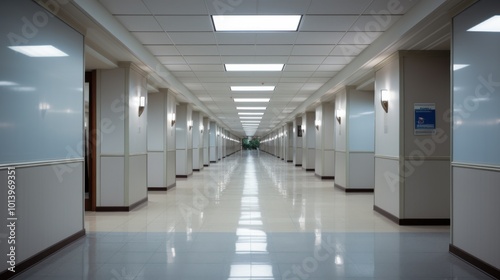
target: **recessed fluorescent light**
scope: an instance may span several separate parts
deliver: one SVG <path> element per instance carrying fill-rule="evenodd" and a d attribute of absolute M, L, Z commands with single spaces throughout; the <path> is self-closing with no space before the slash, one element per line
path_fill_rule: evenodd
<path fill-rule="evenodd" d="M 9 48 L 15 51 L 23 54 L 30 57 L 64 57 L 69 55 L 67 54 L 55 47 L 51 45 L 34 45 L 32 46 L 10 46 Z"/>
<path fill-rule="evenodd" d="M 238 115 L 262 115 L 265 113 L 249 113 L 239 112 Z"/>
<path fill-rule="evenodd" d="M 472 32 L 500 32 L 500 15 L 496 15 L 486 20 L 467 30 L 467 31 Z"/>
<path fill-rule="evenodd" d="M 241 123 L 260 123 L 260 121 L 241 121 Z"/>
<path fill-rule="evenodd" d="M 464 68 L 470 66 L 467 64 L 454 64 L 453 66 L 453 70 L 456 71 Z"/>
<path fill-rule="evenodd" d="M 212 15 L 215 31 L 297 31 L 302 15 Z"/>
<path fill-rule="evenodd" d="M 226 71 L 283 71 L 284 65 L 285 64 L 225 64 L 225 67 Z"/>
<path fill-rule="evenodd" d="M 266 110 L 266 107 L 237 107 L 237 110 Z"/>
<path fill-rule="evenodd" d="M 262 117 L 240 117 L 240 119 L 262 119 Z"/>
<path fill-rule="evenodd" d="M 231 86 L 231 91 L 274 91 L 275 87 L 276 86 Z"/>
<path fill-rule="evenodd" d="M 270 98 L 234 98 L 234 102 L 269 102 Z"/>
<path fill-rule="evenodd" d="M 13 82 L 7 81 L 0 81 L 0 86 L 15 86 L 19 84 Z"/>

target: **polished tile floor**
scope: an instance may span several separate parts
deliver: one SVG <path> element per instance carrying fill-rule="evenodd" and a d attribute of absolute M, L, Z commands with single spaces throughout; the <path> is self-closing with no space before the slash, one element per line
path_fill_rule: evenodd
<path fill-rule="evenodd" d="M 185 179 L 177 180 L 177 187 L 167 192 L 150 192 L 148 204 L 128 213 L 86 213 L 85 222 L 87 236 L 68 246 L 19 276 L 15 279 L 95 279 L 118 280 L 147 279 L 219 279 L 414 279 L 490 279 L 475 268 L 448 253 L 449 227 L 400 227 L 373 211 L 373 194 L 348 194 L 333 188 L 333 181 L 322 181 L 309 172 L 264 153 L 245 151 L 231 156 Z"/>

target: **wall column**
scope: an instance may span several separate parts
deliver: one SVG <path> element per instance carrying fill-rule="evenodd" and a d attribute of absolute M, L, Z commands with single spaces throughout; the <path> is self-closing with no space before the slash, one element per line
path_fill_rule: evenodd
<path fill-rule="evenodd" d="M 315 117 L 316 148 L 315 161 L 315 175 L 323 179 L 335 179 L 335 146 L 334 127 L 338 124 L 335 118 L 334 111 L 334 104 L 330 103 L 323 103 L 316 108 Z"/>
<path fill-rule="evenodd" d="M 302 138 L 303 142 L 303 151 L 302 168 L 308 171 L 315 171 L 315 156 L 316 152 L 315 149 L 316 139 L 315 116 L 315 112 L 306 112 L 302 117 L 302 129 L 304 134 Z"/>
<path fill-rule="evenodd" d="M 302 117 L 296 117 L 293 122 L 293 127 L 292 131 L 293 135 L 293 151 L 294 149 L 293 156 L 293 164 L 298 167 L 302 166 L 303 151 L 302 146 L 303 142 L 302 137 L 303 139 L 302 124 Z"/>
<path fill-rule="evenodd" d="M 176 113 L 176 178 L 186 178 L 193 173 L 193 145 L 192 136 L 193 130 L 192 109 L 191 105 L 186 103 L 177 104 Z"/>

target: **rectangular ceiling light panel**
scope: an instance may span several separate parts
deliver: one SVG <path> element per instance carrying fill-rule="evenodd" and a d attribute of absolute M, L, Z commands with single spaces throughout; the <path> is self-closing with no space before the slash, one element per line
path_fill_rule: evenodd
<path fill-rule="evenodd" d="M 212 18 L 214 25 L 215 31 L 297 31 L 302 17 L 301 15 L 213 15 Z"/>

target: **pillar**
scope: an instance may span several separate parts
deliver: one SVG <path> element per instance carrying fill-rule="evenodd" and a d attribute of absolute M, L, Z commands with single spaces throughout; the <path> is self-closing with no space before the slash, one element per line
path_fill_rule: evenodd
<path fill-rule="evenodd" d="M 210 164 L 210 122 L 209 118 L 205 117 L 203 119 L 203 127 L 204 127 L 202 135 L 203 141 L 203 148 L 204 146 L 203 155 L 203 165 L 207 168 Z"/>
<path fill-rule="evenodd" d="M 176 134 L 175 132 L 176 140 L 176 178 L 186 178 L 193 174 L 193 144 L 192 137 L 193 131 L 192 108 L 190 104 L 184 103 L 180 103 L 176 109 Z"/>
<path fill-rule="evenodd" d="M 315 146 L 316 142 L 315 137 L 316 139 L 315 118 L 315 112 L 305 112 L 302 117 L 302 127 L 303 135 L 302 139 L 303 143 L 302 145 L 303 149 L 302 157 L 302 168 L 308 171 L 315 171 L 315 157 L 316 153 Z"/>
<path fill-rule="evenodd" d="M 293 157 L 293 164 L 298 167 L 302 166 L 303 151 L 302 146 L 303 142 L 302 137 L 303 139 L 302 124 L 302 117 L 296 117 L 293 122 L 293 150 L 294 148 Z"/>
<path fill-rule="evenodd" d="M 316 136 L 315 151 L 315 175 L 322 179 L 335 179 L 335 144 L 334 129 L 336 120 L 334 114 L 334 104 L 330 102 L 324 102 L 317 107 L 315 113 L 315 121 L 314 123 Z"/>

